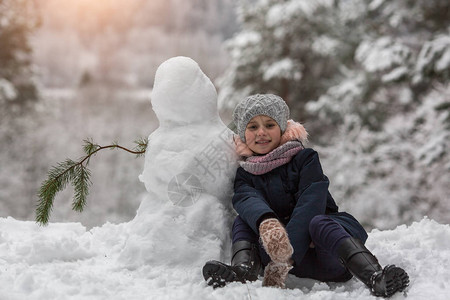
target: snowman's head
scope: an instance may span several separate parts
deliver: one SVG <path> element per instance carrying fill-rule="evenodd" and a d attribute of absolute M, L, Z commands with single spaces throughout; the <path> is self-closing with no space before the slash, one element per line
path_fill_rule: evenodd
<path fill-rule="evenodd" d="M 215 88 L 211 81 L 202 71 L 197 63 L 193 60 L 187 57 L 175 57 L 166 61 L 159 66 L 156 72 L 153 90 L 151 96 L 151 100 L 153 108 L 162 126 L 169 123 L 173 125 L 180 125 L 195 124 L 212 120 L 218 118 L 217 103 L 217 93 Z"/>

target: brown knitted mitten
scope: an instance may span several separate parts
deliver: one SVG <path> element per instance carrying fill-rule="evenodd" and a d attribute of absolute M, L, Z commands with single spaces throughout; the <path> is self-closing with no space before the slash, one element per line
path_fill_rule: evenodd
<path fill-rule="evenodd" d="M 273 262 L 278 263 L 284 263 L 288 262 L 291 257 L 293 253 L 293 248 L 290 242 L 286 231 L 284 227 L 278 220 L 274 218 L 264 220 L 259 227 L 260 235 L 262 242 L 264 248 L 270 257 Z"/>
<path fill-rule="evenodd" d="M 288 275 L 289 270 L 292 269 L 292 268 L 291 264 L 287 262 L 283 263 L 276 263 L 272 261 L 266 266 L 264 273 L 264 276 L 262 286 L 268 287 L 272 287 L 285 288 L 285 282 Z"/>

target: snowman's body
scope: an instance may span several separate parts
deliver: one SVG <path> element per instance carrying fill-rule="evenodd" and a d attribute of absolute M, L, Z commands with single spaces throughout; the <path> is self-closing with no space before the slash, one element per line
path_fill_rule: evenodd
<path fill-rule="evenodd" d="M 144 170 L 139 178 L 145 184 L 148 194 L 140 205 L 136 218 L 131 223 L 133 234 L 128 242 L 141 242 L 143 251 L 133 257 L 138 261 L 128 261 L 132 264 L 139 263 L 157 264 L 164 256 L 162 263 L 189 264 L 202 265 L 206 260 L 224 258 L 223 250 L 228 248 L 229 239 L 232 186 L 237 165 L 237 160 L 232 141 L 232 133 L 220 120 L 217 109 L 217 96 L 215 88 L 209 79 L 200 69 L 196 62 L 186 57 L 175 57 L 163 63 L 157 70 L 151 98 L 152 106 L 161 125 L 149 136 L 149 143 L 146 153 Z"/>

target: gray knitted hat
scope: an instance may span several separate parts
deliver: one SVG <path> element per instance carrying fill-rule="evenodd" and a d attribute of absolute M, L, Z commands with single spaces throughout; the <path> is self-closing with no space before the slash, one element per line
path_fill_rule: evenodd
<path fill-rule="evenodd" d="M 276 121 L 283 134 L 286 129 L 289 116 L 289 109 L 285 102 L 281 97 L 271 94 L 256 94 L 245 98 L 237 105 L 233 113 L 233 120 L 236 126 L 238 134 L 243 142 L 245 142 L 245 130 L 250 120 L 257 115 L 265 115 L 270 117 Z"/>

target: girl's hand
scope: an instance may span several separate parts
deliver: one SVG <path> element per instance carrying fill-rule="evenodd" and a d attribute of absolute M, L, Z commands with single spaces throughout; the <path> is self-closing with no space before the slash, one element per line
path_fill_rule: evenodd
<path fill-rule="evenodd" d="M 283 225 L 275 218 L 270 218 L 265 220 L 260 224 L 259 229 L 260 235 L 262 242 L 264 248 L 270 257 L 273 262 L 278 263 L 287 263 L 290 259 L 293 253 L 293 248 L 290 242 L 286 231 Z"/>
<path fill-rule="evenodd" d="M 264 273 L 263 286 L 267 286 L 285 288 L 285 283 L 289 270 L 292 269 L 292 262 L 291 257 L 293 253 L 293 248 L 290 242 L 286 231 L 283 225 L 275 218 L 269 218 L 260 223 L 259 229 L 262 242 L 264 248 L 269 255 L 272 261 L 266 266 Z"/>

